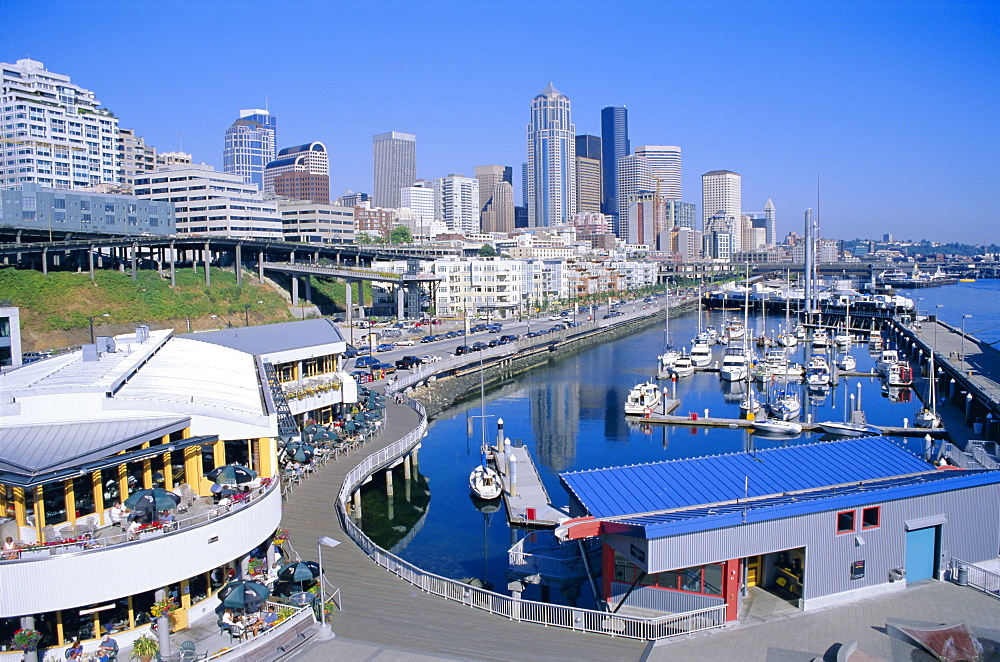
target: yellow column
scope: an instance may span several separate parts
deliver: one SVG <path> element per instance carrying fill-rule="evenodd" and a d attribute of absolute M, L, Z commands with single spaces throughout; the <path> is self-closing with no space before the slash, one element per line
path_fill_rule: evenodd
<path fill-rule="evenodd" d="M 148 459 L 143 460 L 143 486 L 146 490 L 152 488 L 152 475 L 151 460 L 147 458 Z"/>
<path fill-rule="evenodd" d="M 75 495 L 75 488 L 73 480 L 65 480 L 64 499 L 66 511 L 66 521 L 75 524 L 76 520 Z"/>
<path fill-rule="evenodd" d="M 106 525 L 105 518 L 105 508 L 103 486 L 101 480 L 101 475 L 99 470 L 91 474 L 94 505 L 95 513 L 97 514 L 99 525 Z M 95 629 L 95 632 L 99 632 L 99 629 Z"/>
<path fill-rule="evenodd" d="M 133 596 L 129 595 L 128 598 L 128 617 L 129 629 L 135 628 L 135 616 L 133 604 Z"/>
<path fill-rule="evenodd" d="M 164 488 L 168 490 L 172 490 L 174 486 L 173 480 L 172 457 L 174 451 L 163 455 L 162 458 L 164 477 Z"/>
<path fill-rule="evenodd" d="M 119 488 L 120 499 L 123 504 L 130 494 L 128 485 L 127 474 L 127 468 L 126 464 L 120 464 L 117 468 L 118 472 Z"/>
<path fill-rule="evenodd" d="M 226 464 L 225 445 L 224 441 L 220 440 L 213 444 L 214 454 L 214 463 L 213 468 L 217 468 Z"/>
<path fill-rule="evenodd" d="M 64 642 L 64 630 L 62 618 L 62 610 L 56 612 L 56 641 L 57 645 L 62 645 Z"/>
<path fill-rule="evenodd" d="M 257 439 L 258 457 L 259 466 L 255 469 L 261 477 L 272 477 L 276 474 L 277 458 L 277 442 L 275 438 L 269 437 Z"/>
<path fill-rule="evenodd" d="M 197 493 L 202 495 L 207 494 L 208 487 L 202 473 L 202 458 L 200 446 L 190 446 L 183 449 L 185 469 L 185 477 L 187 482 Z"/>
<path fill-rule="evenodd" d="M 42 530 L 45 525 L 44 503 L 43 499 L 42 486 L 37 486 L 34 488 L 35 492 L 35 499 L 34 506 L 36 533 L 38 541 L 44 541 Z"/>
<path fill-rule="evenodd" d="M 102 637 L 102 633 L 100 619 L 100 612 L 96 612 L 91 615 L 92 620 L 93 624 L 93 632 L 97 634 L 94 639 L 98 639 Z"/>
<path fill-rule="evenodd" d="M 15 519 L 19 527 L 27 525 L 24 492 L 24 488 L 19 487 L 15 487 L 13 491 L 14 497 L 14 507 Z"/>

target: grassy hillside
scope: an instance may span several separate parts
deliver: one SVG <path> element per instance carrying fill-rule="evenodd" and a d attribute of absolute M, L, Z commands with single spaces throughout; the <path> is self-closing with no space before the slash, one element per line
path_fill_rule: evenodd
<path fill-rule="evenodd" d="M 189 318 L 193 330 L 243 325 L 248 314 L 251 325 L 293 319 L 283 294 L 245 275 L 243 287 L 238 287 L 232 270 L 212 269 L 210 287 L 205 286 L 204 273 L 183 269 L 176 272 L 177 288 L 170 288 L 169 279 L 154 271 L 139 271 L 134 282 L 129 275 L 115 271 L 97 271 L 93 282 L 87 273 L 51 272 L 46 276 L 35 270 L 0 269 L 0 299 L 10 300 L 20 309 L 23 351 L 66 347 L 89 342 L 89 316 L 110 315 L 94 319 L 96 333 L 107 335 L 131 331 L 137 324 L 148 323 L 153 329 L 174 328 L 179 332 L 186 332 Z"/>

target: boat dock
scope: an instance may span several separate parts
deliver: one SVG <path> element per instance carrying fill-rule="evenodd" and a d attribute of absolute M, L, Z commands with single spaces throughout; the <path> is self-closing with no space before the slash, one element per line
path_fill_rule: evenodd
<path fill-rule="evenodd" d="M 656 414 L 637 419 L 638 423 L 649 424 L 674 425 L 692 427 L 725 428 L 734 429 L 739 428 L 748 429 L 752 428 L 753 421 L 745 419 L 737 419 L 704 417 L 696 413 L 686 416 L 680 416 Z M 872 426 L 879 429 L 882 434 L 890 436 L 922 437 L 929 434 L 935 437 L 943 437 L 946 433 L 944 428 L 932 429 L 909 427 L 881 426 Z M 795 421 L 802 425 L 803 431 L 820 431 L 819 424 Z"/>
<path fill-rule="evenodd" d="M 568 513 L 553 506 L 527 448 L 522 446 L 508 446 L 503 453 L 494 453 L 493 458 L 493 465 L 502 476 L 505 489 L 502 495 L 509 523 L 525 526 L 554 527 L 568 517 Z"/>

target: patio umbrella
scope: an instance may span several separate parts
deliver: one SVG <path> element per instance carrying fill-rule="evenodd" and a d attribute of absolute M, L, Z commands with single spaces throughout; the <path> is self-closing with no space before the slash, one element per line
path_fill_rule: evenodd
<path fill-rule="evenodd" d="M 317 432 L 312 438 L 313 443 L 318 442 L 329 441 L 335 439 L 335 435 L 329 431 L 323 430 L 324 431 Z"/>
<path fill-rule="evenodd" d="M 138 490 L 127 498 L 124 503 L 125 506 L 135 511 L 154 512 L 173 509 L 180 503 L 180 496 L 161 488 L 148 489 Z"/>
<path fill-rule="evenodd" d="M 257 472 L 238 464 L 230 464 L 215 468 L 205 475 L 217 484 L 240 484 L 249 482 L 257 477 Z"/>
<path fill-rule="evenodd" d="M 285 451 L 289 458 L 297 462 L 307 462 L 311 460 L 314 454 L 314 447 L 308 444 L 299 442 L 287 445 Z"/>
<path fill-rule="evenodd" d="M 277 577 L 279 581 L 291 583 L 298 583 L 301 590 L 305 590 L 303 586 L 305 582 L 310 582 L 320 576 L 320 569 L 318 563 L 310 561 L 296 561 L 283 566 L 278 572 Z"/>
<path fill-rule="evenodd" d="M 223 607 L 255 611 L 271 595 L 271 590 L 263 583 L 251 580 L 236 580 L 228 583 L 220 589 L 218 595 Z"/>

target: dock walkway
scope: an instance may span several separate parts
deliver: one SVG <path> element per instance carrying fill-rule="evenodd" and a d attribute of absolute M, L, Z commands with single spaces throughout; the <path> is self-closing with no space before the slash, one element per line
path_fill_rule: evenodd
<path fill-rule="evenodd" d="M 360 450 L 331 462 L 294 487 L 284 508 L 282 526 L 288 529 L 295 554 L 306 560 L 318 560 L 316 539 L 327 535 L 344 543 L 335 548 L 323 550 L 323 564 L 328 581 L 340 588 L 344 610 L 332 614 L 332 626 L 338 638 L 314 644 L 298 660 L 366 659 L 373 650 L 390 651 L 405 647 L 436 658 L 494 660 L 639 659 L 647 643 L 512 621 L 427 594 L 372 562 L 342 529 L 334 504 L 346 474 L 363 458 L 403 437 L 418 425 L 418 414 L 408 407 L 389 403 L 382 432 Z M 442 553 L 446 553 L 448 540 L 441 540 Z M 360 659 L 354 655 L 362 650 L 367 651 Z M 411 657 L 390 657 L 394 659 L 415 659 Z"/>
<path fill-rule="evenodd" d="M 511 446 L 509 450 L 516 464 L 516 485 L 511 485 L 509 472 L 501 454 L 496 454 L 496 464 L 502 475 L 505 488 L 503 498 L 506 508 L 509 523 L 531 526 L 555 526 L 568 517 L 568 513 L 556 508 L 552 505 L 548 494 L 527 448 Z"/>

